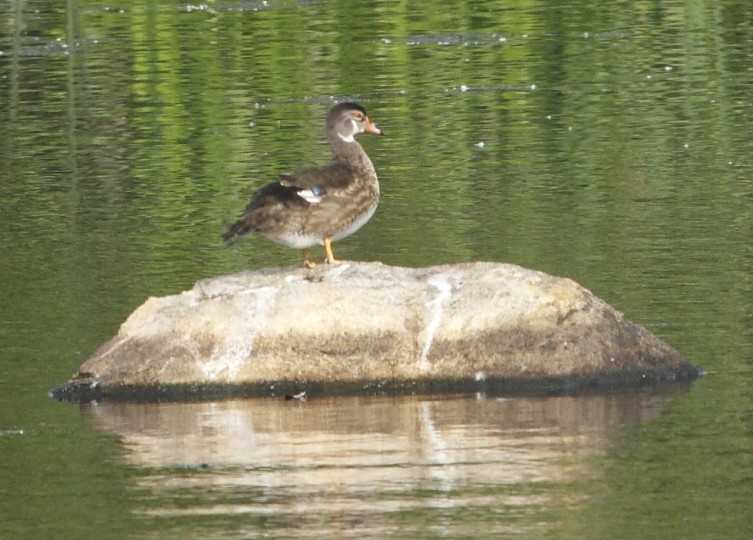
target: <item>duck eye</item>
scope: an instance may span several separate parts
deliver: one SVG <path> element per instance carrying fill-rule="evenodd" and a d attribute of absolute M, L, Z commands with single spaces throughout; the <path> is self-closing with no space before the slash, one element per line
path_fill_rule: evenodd
<path fill-rule="evenodd" d="M 364 117 L 363 113 L 359 112 L 361 111 L 356 111 L 354 114 L 354 118 L 359 121 L 362 121 Z"/>

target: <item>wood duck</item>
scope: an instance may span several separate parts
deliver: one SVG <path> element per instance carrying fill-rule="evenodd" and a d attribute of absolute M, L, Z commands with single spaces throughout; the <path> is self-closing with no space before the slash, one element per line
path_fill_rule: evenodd
<path fill-rule="evenodd" d="M 254 193 L 243 214 L 222 237 L 226 243 L 232 244 L 248 233 L 256 233 L 282 245 L 303 250 L 304 265 L 310 269 L 316 265 L 309 259 L 309 248 L 317 244 L 324 246 L 327 263 L 335 264 L 341 262 L 335 258 L 331 244 L 354 233 L 367 223 L 376 210 L 380 193 L 377 175 L 371 160 L 354 137 L 361 133 L 381 134 L 380 130 L 372 123 L 363 107 L 355 103 L 341 103 L 331 109 L 326 117 L 325 130 L 333 151 L 332 161 L 327 165 L 301 169 L 289 174 L 281 174 L 278 181 L 268 184 Z"/>

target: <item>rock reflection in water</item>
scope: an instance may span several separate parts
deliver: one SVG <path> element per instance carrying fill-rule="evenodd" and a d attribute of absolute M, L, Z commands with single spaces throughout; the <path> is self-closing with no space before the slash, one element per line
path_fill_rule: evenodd
<path fill-rule="evenodd" d="M 373 517 L 413 511 L 440 512 L 461 508 L 516 508 L 527 513 L 553 505 L 577 504 L 577 499 L 552 501 L 552 493 L 528 488 L 538 482 L 565 482 L 591 474 L 579 456 L 604 452 L 609 446 L 609 435 L 629 424 L 656 417 L 662 396 L 642 394 L 624 395 L 542 398 L 337 397 L 313 399 L 306 402 L 258 399 L 182 404 L 97 404 L 88 409 L 97 426 L 120 437 L 126 449 L 126 459 L 141 470 L 138 488 L 149 493 L 141 510 L 151 516 L 205 516 L 252 514 L 280 520 L 278 531 L 316 515 L 320 534 L 322 523 L 350 521 L 343 516 L 355 516 L 373 523 Z"/>

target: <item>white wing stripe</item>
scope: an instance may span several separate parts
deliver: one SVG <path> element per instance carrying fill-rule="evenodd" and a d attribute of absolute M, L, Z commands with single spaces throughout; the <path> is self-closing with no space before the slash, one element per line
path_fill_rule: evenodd
<path fill-rule="evenodd" d="M 313 205 L 319 204 L 322 199 L 322 194 L 316 194 L 310 189 L 305 189 L 297 191 L 297 195 L 304 199 L 309 203 Z"/>

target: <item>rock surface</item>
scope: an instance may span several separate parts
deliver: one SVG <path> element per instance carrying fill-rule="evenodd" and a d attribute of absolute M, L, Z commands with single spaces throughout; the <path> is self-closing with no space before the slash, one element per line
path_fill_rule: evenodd
<path fill-rule="evenodd" d="M 68 382 L 50 391 L 54 398 L 78 400 L 166 396 L 179 399 L 212 395 L 271 394 L 309 390 L 322 392 L 470 390 L 547 393 L 577 392 L 594 388 L 634 387 L 647 383 L 693 380 L 701 373 L 679 353 L 568 278 L 560 278 L 508 264 L 474 263 L 424 268 L 389 267 L 379 263 L 346 263 L 334 266 L 269 269 L 201 280 L 190 290 L 168 297 L 150 298 L 127 319 L 117 335 L 97 350 Z"/>

